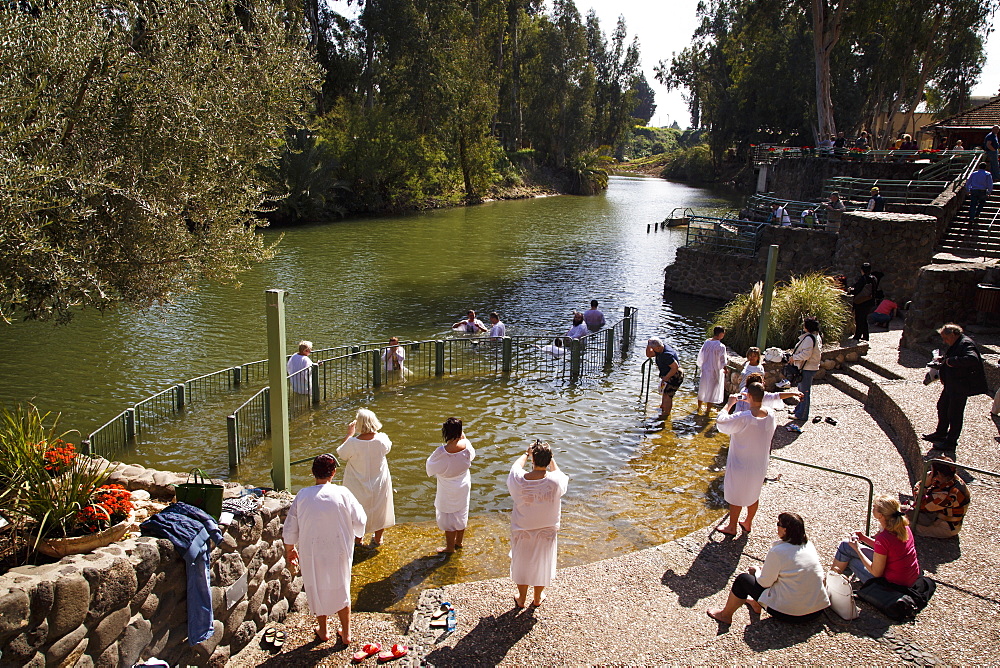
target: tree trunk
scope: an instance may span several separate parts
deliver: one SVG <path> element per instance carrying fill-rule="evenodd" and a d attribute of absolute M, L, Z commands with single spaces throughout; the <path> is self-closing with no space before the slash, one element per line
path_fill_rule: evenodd
<path fill-rule="evenodd" d="M 835 10 L 831 10 L 826 0 L 813 0 L 812 7 L 817 120 L 818 134 L 816 141 L 836 133 L 831 90 L 830 55 L 840 36 L 844 10 L 849 0 L 841 0 Z"/>

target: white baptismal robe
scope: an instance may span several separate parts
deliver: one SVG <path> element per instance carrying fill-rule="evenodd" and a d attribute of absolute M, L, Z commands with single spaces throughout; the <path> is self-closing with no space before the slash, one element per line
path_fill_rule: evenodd
<path fill-rule="evenodd" d="M 470 467 L 476 453 L 468 440 L 463 438 L 460 442 L 465 445 L 464 449 L 454 453 L 448 452 L 444 445 L 438 447 L 427 460 L 425 464 L 427 475 L 437 477 L 437 490 L 435 500 L 436 517 L 439 528 L 444 531 L 457 531 L 466 529 L 468 518 L 471 487 Z"/>
<path fill-rule="evenodd" d="M 717 404 L 724 400 L 724 371 L 726 363 L 726 348 L 721 342 L 715 339 L 709 339 L 703 345 L 698 355 L 697 362 L 701 371 L 698 394 L 698 401 Z"/>
<path fill-rule="evenodd" d="M 361 506 L 349 490 L 342 486 L 327 483 L 308 487 L 299 491 L 289 509 L 282 531 L 283 543 L 298 546 L 299 564 L 310 609 L 314 615 L 333 615 L 350 604 L 350 584 L 355 538 L 363 535 L 366 516 Z"/>
<path fill-rule="evenodd" d="M 511 520 L 511 558 L 510 577 L 517 585 L 548 586 L 555 575 L 557 555 L 557 535 L 560 527 L 561 499 L 568 487 L 568 476 L 560 471 L 548 471 L 543 478 L 536 480 L 525 479 L 525 470 L 515 463 L 512 467 L 507 479 L 507 486 L 513 501 Z"/>
<path fill-rule="evenodd" d="M 768 408 L 766 416 L 757 418 L 748 410 L 733 414 L 724 411 L 720 413 L 717 419 L 717 428 L 722 433 L 730 435 L 730 444 L 727 457 L 724 485 L 724 499 L 731 505 L 746 507 L 758 501 L 769 463 L 770 448 L 777 422 L 774 408 Z"/>
<path fill-rule="evenodd" d="M 336 455 L 344 465 L 343 483 L 354 495 L 364 508 L 367 518 L 365 533 L 370 533 L 393 526 L 395 521 L 392 483 L 386 457 L 392 446 L 391 440 L 383 433 L 377 432 L 371 440 L 365 440 L 354 436 L 346 440 L 337 450 Z"/>

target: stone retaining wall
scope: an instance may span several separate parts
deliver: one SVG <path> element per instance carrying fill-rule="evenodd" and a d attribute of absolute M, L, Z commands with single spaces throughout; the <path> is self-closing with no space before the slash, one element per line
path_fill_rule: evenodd
<path fill-rule="evenodd" d="M 907 393 L 912 392 L 912 382 L 903 380 L 879 380 L 871 384 L 868 390 L 868 398 L 865 406 L 868 412 L 886 422 L 895 434 L 894 442 L 905 464 L 911 484 L 915 484 L 920 477 L 923 465 L 922 443 L 910 417 L 900 407 L 908 403 L 905 399 Z"/>
<path fill-rule="evenodd" d="M 857 345 L 851 346 L 824 346 L 821 358 L 820 368 L 814 377 L 814 381 L 822 380 L 828 372 L 837 369 L 842 369 L 848 364 L 856 362 L 863 356 L 867 354 L 869 347 L 867 343 L 862 342 Z M 727 359 L 727 371 L 725 381 L 725 391 L 727 395 L 737 392 L 739 388 L 739 382 L 746 359 L 737 355 L 729 355 Z M 786 378 L 782 372 L 783 363 L 764 362 L 765 374 L 764 387 L 769 391 L 775 391 L 776 383 Z"/>
<path fill-rule="evenodd" d="M 768 179 L 769 188 L 777 198 L 799 201 L 811 201 L 819 197 L 826 179 L 837 176 L 871 179 L 908 180 L 923 166 L 908 162 L 897 163 L 830 159 L 810 159 L 790 158 L 777 160 L 770 168 Z"/>
<path fill-rule="evenodd" d="M 767 261 L 767 248 L 774 243 L 780 246 L 776 280 L 787 280 L 792 274 L 799 274 L 819 268 L 828 270 L 835 253 L 837 235 L 831 232 L 794 228 L 768 227 L 764 230 L 760 253 L 754 258 L 726 256 L 692 247 L 678 247 L 674 263 L 665 269 L 665 290 L 725 300 L 730 300 L 736 294 L 748 291 L 755 283 L 764 279 Z"/>
<path fill-rule="evenodd" d="M 976 316 L 974 305 L 976 285 L 984 281 L 989 267 L 980 263 L 955 263 L 951 264 L 933 264 L 922 267 L 916 274 L 916 286 L 910 307 L 905 313 L 901 346 L 912 348 L 935 347 L 940 341 L 936 330 L 946 323 L 953 322 L 963 325 L 975 322 Z"/>
<path fill-rule="evenodd" d="M 169 540 L 135 536 L 85 555 L 69 556 L 49 565 L 16 567 L 0 578 L 0 666 L 47 666 L 108 667 L 127 666 L 154 655 L 172 664 L 225 666 L 231 653 L 239 651 L 270 621 L 281 621 L 290 610 L 306 609 L 301 577 L 293 577 L 286 567 L 280 531 L 290 500 L 265 497 L 261 512 L 248 522 L 235 522 L 223 531 L 224 539 L 211 553 L 211 577 L 215 632 L 207 641 L 188 647 L 185 564 Z M 114 480 L 133 490 L 144 489 L 167 500 L 179 475 L 135 467 L 119 467 Z M 225 591 L 245 575 L 247 582 L 246 594 L 228 609 Z M 231 495 L 240 487 L 232 484 L 227 493 Z"/>

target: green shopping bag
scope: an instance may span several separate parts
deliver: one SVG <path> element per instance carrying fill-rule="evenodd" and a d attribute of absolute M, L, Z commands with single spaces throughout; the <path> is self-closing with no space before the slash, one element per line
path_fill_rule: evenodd
<path fill-rule="evenodd" d="M 178 502 L 184 502 L 199 508 L 211 515 L 219 521 L 222 511 L 224 485 L 220 483 L 213 483 L 201 469 L 195 469 L 187 476 L 189 481 L 175 486 L 176 498 Z M 195 482 L 190 482 L 192 475 Z"/>

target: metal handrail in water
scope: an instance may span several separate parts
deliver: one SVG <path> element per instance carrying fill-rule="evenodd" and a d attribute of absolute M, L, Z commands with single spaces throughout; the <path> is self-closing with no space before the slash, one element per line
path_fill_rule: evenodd
<path fill-rule="evenodd" d="M 686 234 L 685 245 L 689 247 L 701 247 L 720 254 L 747 257 L 755 257 L 760 246 L 763 231 L 766 226 L 765 223 L 701 216 L 693 216 L 689 221 Z"/>

